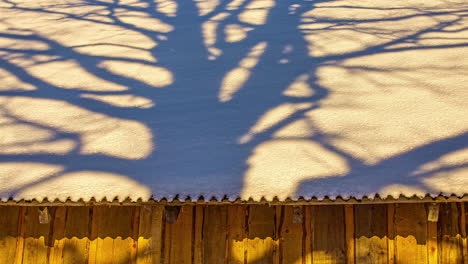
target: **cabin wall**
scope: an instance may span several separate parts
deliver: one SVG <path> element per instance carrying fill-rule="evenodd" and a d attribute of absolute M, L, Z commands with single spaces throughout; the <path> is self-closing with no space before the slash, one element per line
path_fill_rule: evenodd
<path fill-rule="evenodd" d="M 467 248 L 465 203 L 440 203 L 437 222 L 428 222 L 429 203 L 346 205 L 269 206 L 265 205 L 183 205 L 177 218 L 175 207 L 166 211 L 164 205 L 114 206 L 65 206 L 47 207 L 48 213 L 44 213 L 44 207 L 0 205 L 0 263 L 182 263 L 285 263 L 290 264 L 331 263 L 468 263 Z"/>

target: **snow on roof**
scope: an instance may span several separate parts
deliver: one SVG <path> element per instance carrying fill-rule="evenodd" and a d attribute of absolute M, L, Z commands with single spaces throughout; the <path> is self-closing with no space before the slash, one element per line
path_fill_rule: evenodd
<path fill-rule="evenodd" d="M 18 200 L 44 199 L 55 200 L 125 199 L 146 201 L 179 197 L 256 200 L 338 197 L 388 196 L 463 195 L 468 193 L 468 2 L 462 0 L 312 1 L 246 0 L 219 1 L 215 0 L 178 1 L 172 0 L 42 0 L 38 1 L 12 0 L 0 2 L 0 198 Z"/>

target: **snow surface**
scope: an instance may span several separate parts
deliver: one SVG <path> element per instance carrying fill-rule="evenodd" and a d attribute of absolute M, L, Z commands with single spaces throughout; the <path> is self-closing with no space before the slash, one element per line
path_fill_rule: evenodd
<path fill-rule="evenodd" d="M 468 194 L 468 1 L 387 0 L 379 1 L 361 0 L 323 1 L 237 0 L 227 1 L 123 0 L 119 1 L 91 0 L 0 1 L 0 199 L 85 199 L 156 199 L 191 198 L 266 199 L 342 197 L 435 195 Z"/>

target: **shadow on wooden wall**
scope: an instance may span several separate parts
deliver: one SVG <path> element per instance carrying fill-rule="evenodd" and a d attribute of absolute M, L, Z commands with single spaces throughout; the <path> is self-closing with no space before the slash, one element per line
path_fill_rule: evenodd
<path fill-rule="evenodd" d="M 143 206 L 72 206 L 45 207 L 29 206 L 0 206 L 0 263 L 202 263 L 398 263 L 464 263 L 467 259 L 466 218 L 464 203 L 440 203 L 438 222 L 428 222 L 429 203 L 408 204 L 329 205 L 307 206 L 230 205 L 185 205 L 170 218 L 163 205 Z"/>

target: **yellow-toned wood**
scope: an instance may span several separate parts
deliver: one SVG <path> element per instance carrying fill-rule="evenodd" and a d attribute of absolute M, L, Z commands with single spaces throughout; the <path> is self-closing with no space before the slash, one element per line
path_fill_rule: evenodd
<path fill-rule="evenodd" d="M 388 264 L 394 264 L 395 262 L 395 229 L 394 225 L 395 221 L 395 205 L 393 204 L 388 204 L 387 207 L 387 221 L 388 247 Z"/>
<path fill-rule="evenodd" d="M 414 263 L 428 263 L 427 248 L 427 212 L 424 204 L 395 204 L 395 232 L 396 238 L 395 242 L 396 256 L 395 262 L 399 264 Z"/>
<path fill-rule="evenodd" d="M 165 223 L 164 246 L 165 246 L 164 255 L 164 264 L 187 264 L 191 263 L 192 257 L 192 242 L 193 206 L 187 206 L 182 206 L 178 219 L 175 223 Z"/>
<path fill-rule="evenodd" d="M 130 230 L 131 234 L 130 241 L 131 245 L 130 258 L 130 263 L 132 264 L 136 264 L 137 262 L 138 245 L 139 231 L 139 223 L 140 215 L 142 207 L 140 206 L 134 207 L 136 206 L 132 207 L 132 214 Z"/>
<path fill-rule="evenodd" d="M 194 225 L 193 231 L 194 233 L 193 237 L 194 237 L 193 245 L 194 243 L 193 250 L 193 263 L 196 264 L 202 264 L 204 263 L 203 254 L 204 253 L 203 246 L 203 228 L 205 209 L 206 206 L 195 206 L 194 208 L 195 212 Z"/>
<path fill-rule="evenodd" d="M 446 263 L 463 264 L 463 246 L 462 231 L 461 229 L 463 216 L 461 210 L 461 204 L 452 203 L 450 204 L 440 204 L 438 224 L 439 228 L 438 237 L 438 259 L 439 263 Z M 432 242 L 434 235 L 437 239 L 437 227 L 429 226 L 428 232 Z M 431 245 L 437 248 L 437 244 Z"/>
<path fill-rule="evenodd" d="M 468 245 L 467 241 L 466 218 L 466 204 L 464 203 L 460 203 L 460 227 L 462 239 L 462 252 L 463 262 L 464 264 L 468 264 Z"/>
<path fill-rule="evenodd" d="M 140 209 L 139 226 L 138 244 L 137 255 L 137 263 L 140 264 L 160 263 L 161 261 L 162 240 L 163 228 L 163 217 L 164 207 L 160 205 L 152 206 L 145 205 Z"/>
<path fill-rule="evenodd" d="M 63 261 L 62 257 L 63 253 L 65 238 L 64 240 L 65 233 L 66 215 L 67 207 L 55 207 L 53 211 L 54 211 L 51 225 L 52 233 L 49 239 L 51 240 L 49 245 L 51 246 L 49 253 L 49 263 L 52 264 L 62 263 Z"/>
<path fill-rule="evenodd" d="M 438 262 L 438 255 L 437 234 L 437 222 L 428 222 L 427 225 L 427 248 L 428 264 L 437 264 Z"/>
<path fill-rule="evenodd" d="M 136 250 L 137 246 L 133 228 L 134 219 L 137 212 L 137 207 L 133 206 L 122 206 L 120 207 L 111 207 L 109 217 L 104 216 L 105 221 L 102 223 L 106 226 L 101 230 L 106 230 L 105 232 L 106 236 L 114 240 L 112 250 L 113 251 L 112 260 L 115 263 L 133 263 L 135 255 L 133 252 Z"/>
<path fill-rule="evenodd" d="M 89 225 L 90 221 L 89 217 L 90 211 L 90 207 L 67 207 L 67 212 L 65 226 L 65 233 L 63 249 L 63 262 L 66 263 L 82 264 L 86 263 L 88 254 L 89 235 Z"/>
<path fill-rule="evenodd" d="M 345 237 L 347 253 L 346 254 L 347 264 L 354 264 L 355 262 L 355 243 L 354 236 L 355 232 L 354 221 L 354 206 L 352 205 L 346 205 L 344 206 L 345 212 Z"/>
<path fill-rule="evenodd" d="M 311 215 L 311 206 L 304 206 L 304 218 L 303 229 L 305 234 L 304 239 L 304 250 L 303 252 L 304 264 L 312 264 L 312 235 L 311 220 L 312 222 Z"/>
<path fill-rule="evenodd" d="M 112 236 L 112 227 L 108 225 L 114 225 L 114 223 L 108 223 L 108 218 L 112 218 L 113 208 L 108 206 L 97 206 L 93 208 L 93 219 L 92 217 L 93 224 L 93 228 L 97 229 L 92 231 L 92 233 L 96 234 L 96 238 L 94 240 L 96 243 L 96 248 L 95 259 L 96 263 L 111 262 L 113 259 L 113 248 L 114 240 Z"/>
<path fill-rule="evenodd" d="M 324 205 L 326 206 L 315 206 L 313 216 L 314 218 L 313 223 L 313 243 L 312 247 L 313 251 L 313 263 L 328 264 L 346 263 L 345 232 L 345 226 L 344 209 L 342 205 L 334 206 Z"/>
<path fill-rule="evenodd" d="M 135 217 L 138 212 L 137 207 L 133 206 L 123 206 L 121 207 L 112 207 L 113 210 L 111 214 L 111 218 L 105 219 L 109 221 L 105 223 L 111 227 L 112 227 L 109 236 L 114 239 L 113 248 L 113 257 L 112 259 L 114 263 L 134 263 L 136 259 L 135 258 L 136 255 L 135 252 L 137 248 L 137 239 L 134 234 L 133 225 Z"/>
<path fill-rule="evenodd" d="M 227 206 L 207 206 L 205 209 L 203 225 L 203 257 L 204 263 L 211 263 L 215 264 L 220 263 L 224 263 L 226 256 L 226 247 L 227 225 Z"/>
<path fill-rule="evenodd" d="M 39 207 L 24 207 L 10 206 L 0 207 L 0 253 L 0 263 L 191 263 L 273 263 L 354 263 L 421 263 L 425 264 L 440 263 L 467 263 L 465 203 L 441 203 L 438 223 L 427 222 L 428 204 L 412 204 L 362 205 L 345 206 L 339 205 L 303 206 L 304 223 L 294 223 L 294 206 L 242 205 L 198 206 L 184 205 L 176 224 L 164 223 L 164 207 L 160 205 L 143 207 L 139 206 L 114 206 L 64 207 L 48 208 L 51 218 L 48 224 L 39 224 Z M 5 243 L 7 239 L 14 242 Z"/>
<path fill-rule="evenodd" d="M 246 254 L 247 256 L 247 263 L 249 264 L 253 263 L 258 264 L 269 264 L 273 262 L 273 256 L 275 248 L 274 242 L 275 236 L 275 227 L 274 223 L 275 215 L 275 208 L 266 206 L 256 205 L 249 206 L 248 219 L 248 237 Z"/>
<path fill-rule="evenodd" d="M 19 215 L 20 217 L 20 211 L 19 207 L 5 206 L 0 208 L 0 263 L 13 263 L 17 246 L 18 229 L 18 225 L 20 222 Z"/>
<path fill-rule="evenodd" d="M 37 264 L 48 263 L 48 247 L 46 243 L 48 242 L 50 230 L 50 222 L 45 224 L 39 224 L 39 207 L 30 207 L 26 209 L 25 222 L 24 245 L 23 259 L 23 263 L 32 263 Z"/>
<path fill-rule="evenodd" d="M 243 264 L 245 259 L 246 242 L 247 240 L 246 224 L 247 206 L 241 205 L 233 205 L 228 207 L 228 230 L 227 243 L 228 251 L 227 264 Z"/>
<path fill-rule="evenodd" d="M 282 257 L 280 245 L 280 231 L 282 226 L 284 215 L 284 206 L 273 206 L 273 208 L 275 208 L 274 228 L 273 249 L 273 254 L 272 256 L 273 260 L 272 264 L 278 264 L 282 263 Z"/>
<path fill-rule="evenodd" d="M 356 263 L 361 263 L 365 264 L 369 263 L 376 264 L 386 264 L 388 260 L 387 229 L 387 205 L 355 205 L 355 223 L 356 251 L 355 255 Z"/>
<path fill-rule="evenodd" d="M 18 219 L 18 234 L 15 253 L 14 264 L 21 264 L 23 259 L 24 245 L 24 237 L 26 225 L 25 226 L 27 208 L 25 207 L 20 207 Z"/>
<path fill-rule="evenodd" d="M 89 240 L 88 245 L 89 243 L 88 262 L 89 264 L 93 264 L 97 263 L 98 240 L 98 231 L 100 221 L 99 220 L 96 216 L 100 215 L 96 212 L 96 207 L 91 207 L 90 212 L 90 219 L 89 219 L 91 227 Z"/>
<path fill-rule="evenodd" d="M 283 207 L 284 212 L 281 214 L 282 218 L 282 223 L 280 231 L 279 229 L 280 245 L 282 263 L 287 264 L 302 264 L 303 262 L 302 254 L 303 250 L 303 234 L 302 223 L 293 223 L 294 215 L 294 207 L 290 206 Z"/>

